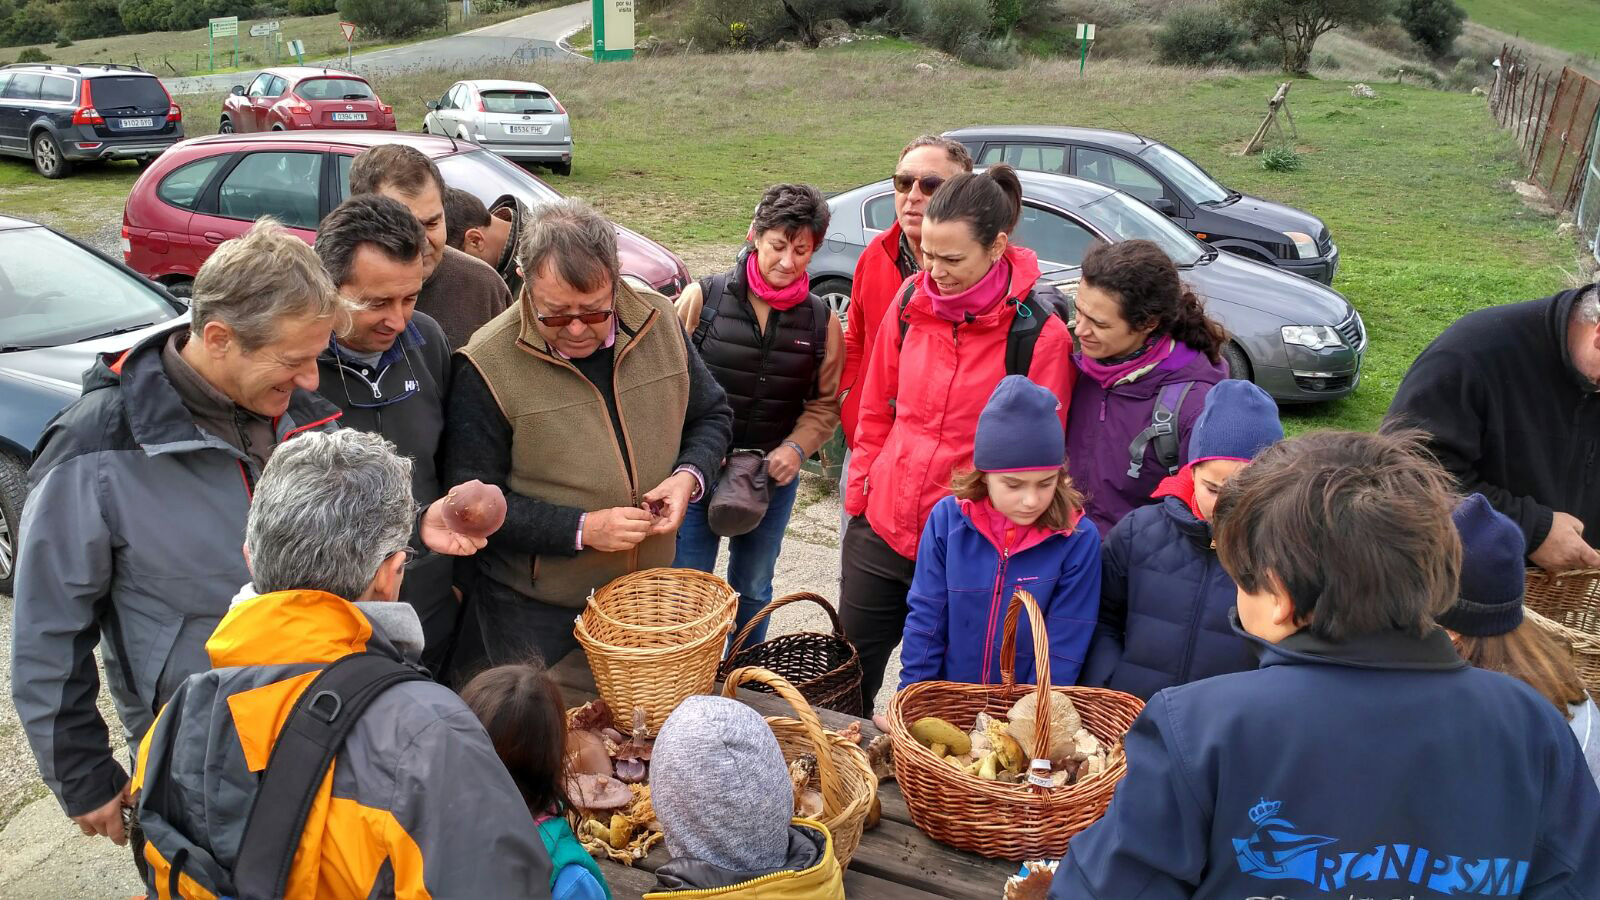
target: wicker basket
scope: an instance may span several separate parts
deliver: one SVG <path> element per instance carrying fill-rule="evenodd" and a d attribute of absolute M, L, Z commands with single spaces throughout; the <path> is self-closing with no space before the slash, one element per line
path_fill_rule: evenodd
<path fill-rule="evenodd" d="M 895 773 L 914 824 L 930 837 L 948 845 L 990 857 L 1012 860 L 1054 859 L 1064 854 L 1070 838 L 1104 814 L 1115 788 L 1126 771 L 1125 757 L 1117 753 L 1105 772 L 1076 784 L 1047 789 L 985 780 L 952 767 L 912 737 L 909 724 L 925 716 L 937 716 L 961 727 L 970 727 L 980 712 L 1003 718 L 1015 702 L 1031 692 L 1037 697 L 1040 727 L 1037 745 L 1023 748 L 1039 759 L 1047 754 L 1049 691 L 1069 696 L 1081 716 L 1084 726 L 1102 742 L 1120 742 L 1144 706 L 1141 700 L 1125 693 L 1095 688 L 1050 686 L 1048 639 L 1040 611 L 1031 595 L 1019 589 L 1008 604 L 1003 631 L 1001 685 L 980 685 L 935 681 L 912 684 L 895 695 L 888 712 Z M 1030 619 L 1038 686 L 1015 683 L 1016 633 L 1019 613 L 1025 608 Z"/>
<path fill-rule="evenodd" d="M 1539 569 L 1528 569 L 1526 581 L 1526 607 L 1529 619 L 1571 647 L 1575 665 L 1581 678 L 1591 694 L 1600 696 L 1600 569 L 1595 569 L 1553 574 Z"/>
<path fill-rule="evenodd" d="M 733 640 L 728 654 L 719 666 L 719 678 L 725 678 L 735 668 L 755 666 L 769 670 L 788 681 L 813 706 L 860 717 L 862 669 L 856 648 L 845 638 L 837 613 L 827 600 L 815 593 L 798 592 L 773 601 L 756 614 Z M 746 648 L 744 644 L 754 630 L 776 610 L 796 602 L 809 602 L 821 607 L 827 614 L 832 626 L 832 634 L 805 632 L 785 634 Z M 763 684 L 757 683 L 752 689 L 767 691 Z"/>
<path fill-rule="evenodd" d="M 599 696 L 624 720 L 636 706 L 645 710 L 649 730 L 654 733 L 685 697 L 712 692 L 725 640 L 733 621 L 736 596 L 724 581 L 696 570 L 657 568 L 624 575 L 593 593 L 573 632 L 587 656 Z"/>
<path fill-rule="evenodd" d="M 819 820 L 832 832 L 834 853 L 842 869 L 848 866 L 859 845 L 865 821 L 879 785 L 865 754 L 860 747 L 836 733 L 824 730 L 812 708 L 795 687 L 773 672 L 757 667 L 742 667 L 731 672 L 724 683 L 723 694 L 733 698 L 739 685 L 764 685 L 794 707 L 797 718 L 770 715 L 766 720 L 778 740 L 786 760 L 791 761 L 804 754 L 814 754 L 825 810 Z"/>

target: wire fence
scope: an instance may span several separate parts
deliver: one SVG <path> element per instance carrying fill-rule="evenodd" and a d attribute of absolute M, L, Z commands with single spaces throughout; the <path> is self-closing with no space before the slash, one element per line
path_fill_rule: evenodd
<path fill-rule="evenodd" d="M 1496 76 L 1489 98 L 1491 110 L 1499 126 L 1513 133 L 1528 169 L 1527 179 L 1544 190 L 1551 205 L 1560 211 L 1575 210 L 1576 225 L 1586 246 L 1600 261 L 1600 154 L 1596 154 L 1600 138 L 1600 82 L 1571 68 L 1554 69 L 1530 64 L 1522 51 L 1506 43 L 1495 62 Z"/>

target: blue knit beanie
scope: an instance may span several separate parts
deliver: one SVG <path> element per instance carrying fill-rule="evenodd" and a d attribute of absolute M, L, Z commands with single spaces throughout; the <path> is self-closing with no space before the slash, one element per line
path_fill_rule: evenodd
<path fill-rule="evenodd" d="M 1051 391 L 1020 375 L 1008 375 L 998 384 L 979 417 L 974 445 L 973 464 L 981 472 L 1031 471 L 1058 469 L 1066 459 L 1064 431 L 1058 413 L 1061 403 Z"/>
<path fill-rule="evenodd" d="M 1189 463 L 1213 459 L 1252 460 L 1263 450 L 1282 439 L 1284 435 L 1276 404 L 1263 389 L 1248 381 L 1231 379 L 1217 382 L 1206 395 L 1202 411 L 1195 421 L 1189 441 Z"/>
<path fill-rule="evenodd" d="M 1475 493 L 1463 499 L 1451 516 L 1461 538 L 1463 552 L 1458 599 L 1452 607 L 1436 617 L 1439 624 L 1460 634 L 1479 637 L 1506 634 L 1518 627 L 1522 621 L 1525 584 L 1525 542 L 1521 530 L 1511 519 L 1491 507 L 1484 495 Z"/>

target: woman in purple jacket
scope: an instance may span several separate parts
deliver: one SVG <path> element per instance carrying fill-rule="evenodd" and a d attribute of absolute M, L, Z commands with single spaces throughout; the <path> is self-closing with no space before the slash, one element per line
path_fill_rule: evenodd
<path fill-rule="evenodd" d="M 1063 431 L 1056 426 L 1059 403 L 1053 392 L 1015 374 L 1001 380 L 979 418 L 973 454 L 976 470 L 955 476 L 952 495 L 937 502 L 921 536 L 903 640 L 901 687 L 927 679 L 996 684 L 1000 679 L 1000 649 L 1006 607 L 1016 589 L 1027 589 L 1039 604 L 1049 637 L 1051 682 L 1065 686 L 1075 683 L 1096 622 L 1100 588 L 1100 538 L 1093 524 L 1083 520 L 1082 500 L 1066 471 Z M 1031 631 L 1024 617 L 1018 628 L 1016 677 L 1020 683 L 1035 680 Z"/>
<path fill-rule="evenodd" d="M 1132 509 L 1152 503 L 1151 494 L 1163 479 L 1177 472 L 1180 460 L 1186 458 L 1190 432 L 1211 386 L 1229 376 L 1220 356 L 1227 334 L 1206 315 L 1196 295 L 1181 283 L 1176 266 L 1156 244 L 1142 239 L 1098 246 L 1086 255 L 1076 301 L 1077 364 L 1080 371 L 1073 394 L 1066 436 L 1071 478 L 1086 497 L 1087 516 L 1105 533 Z"/>

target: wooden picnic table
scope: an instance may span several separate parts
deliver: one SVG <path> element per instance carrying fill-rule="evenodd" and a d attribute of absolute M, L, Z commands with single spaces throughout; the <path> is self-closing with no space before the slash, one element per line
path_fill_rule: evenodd
<path fill-rule="evenodd" d="M 1018 863 L 984 858 L 934 842 L 913 825 L 896 781 L 880 784 L 881 822 L 865 833 L 843 880 L 849 900 L 909 900 L 936 897 L 986 900 L 1001 897 L 1005 880 L 1019 869 Z M 602 860 L 600 865 L 616 900 L 636 900 L 655 885 L 654 870 L 670 858 L 660 844 L 633 867 Z M 593 700 L 596 694 L 592 673 L 581 649 L 570 654 L 551 670 L 571 707 Z M 786 703 L 774 695 L 740 688 L 738 698 L 764 715 L 794 715 Z M 824 709 L 815 710 L 824 727 L 839 732 L 852 722 L 860 724 L 864 744 L 880 733 L 870 721 Z"/>

